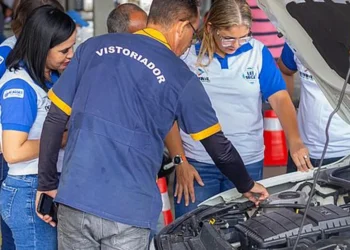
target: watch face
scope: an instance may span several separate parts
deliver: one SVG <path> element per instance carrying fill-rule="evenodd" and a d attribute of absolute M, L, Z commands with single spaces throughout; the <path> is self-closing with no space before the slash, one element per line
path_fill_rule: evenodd
<path fill-rule="evenodd" d="M 181 161 L 181 157 L 177 156 L 175 156 L 174 159 L 174 164 L 179 164 L 183 161 Z"/>

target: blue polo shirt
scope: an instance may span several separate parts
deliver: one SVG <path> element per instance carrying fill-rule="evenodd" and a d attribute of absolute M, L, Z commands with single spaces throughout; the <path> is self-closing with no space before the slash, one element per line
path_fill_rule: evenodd
<path fill-rule="evenodd" d="M 56 199 L 60 203 L 109 220 L 140 227 L 155 229 L 162 205 L 159 189 L 156 184 L 156 177 L 161 163 L 165 137 L 176 119 L 182 129 L 191 135 L 194 140 L 201 140 L 221 130 L 209 99 L 200 81 L 189 69 L 171 50 L 164 36 L 154 29 L 146 29 L 136 34 L 110 34 L 90 39 L 79 47 L 74 57 L 58 82 L 49 93 L 49 98 L 62 110 L 70 116 L 69 133 L 63 168 Z"/>

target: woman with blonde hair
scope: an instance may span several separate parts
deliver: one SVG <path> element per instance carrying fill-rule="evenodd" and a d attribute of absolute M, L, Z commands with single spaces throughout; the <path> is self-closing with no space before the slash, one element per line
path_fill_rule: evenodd
<path fill-rule="evenodd" d="M 261 180 L 263 176 L 263 162 L 264 154 L 262 102 L 267 99 L 277 114 L 287 137 L 292 157 L 299 169 L 306 171 L 313 166 L 310 162 L 308 149 L 304 146 L 299 134 L 296 118 L 296 113 L 282 77 L 268 48 L 251 36 L 252 17 L 250 8 L 245 0 L 221 0 L 214 2 L 209 12 L 208 16 L 200 33 L 201 41 L 191 47 L 188 54 L 184 60 L 188 66 L 198 77 L 202 83 L 210 99 L 215 110 L 225 136 L 232 142 L 242 158 L 248 172 L 254 180 Z M 195 208 L 201 202 L 214 195 L 232 188 L 233 184 L 219 171 L 201 144 L 180 130 L 185 154 L 187 160 L 177 166 L 176 201 L 175 209 L 177 217 Z M 167 144 L 172 155 L 177 155 L 184 151 L 177 146 Z M 188 200 L 189 194 L 194 202 L 190 206 Z M 193 183 L 194 178 L 201 184 Z M 186 199 L 181 201 L 183 194 Z"/>

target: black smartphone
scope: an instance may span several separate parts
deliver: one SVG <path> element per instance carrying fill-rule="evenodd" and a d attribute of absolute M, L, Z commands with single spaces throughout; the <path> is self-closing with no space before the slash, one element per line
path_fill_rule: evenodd
<path fill-rule="evenodd" d="M 50 196 L 44 193 L 42 193 L 40 197 L 37 210 L 38 212 L 39 213 L 43 215 L 48 215 L 52 217 L 54 222 L 58 223 L 57 222 L 57 212 L 58 206 L 54 201 L 54 199 Z"/>

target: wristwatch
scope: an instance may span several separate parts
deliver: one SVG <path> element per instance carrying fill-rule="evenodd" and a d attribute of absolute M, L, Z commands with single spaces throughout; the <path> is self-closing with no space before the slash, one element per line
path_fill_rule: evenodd
<path fill-rule="evenodd" d="M 176 166 L 181 164 L 185 161 L 183 161 L 183 156 L 181 155 L 175 155 L 173 159 L 173 164 Z"/>

